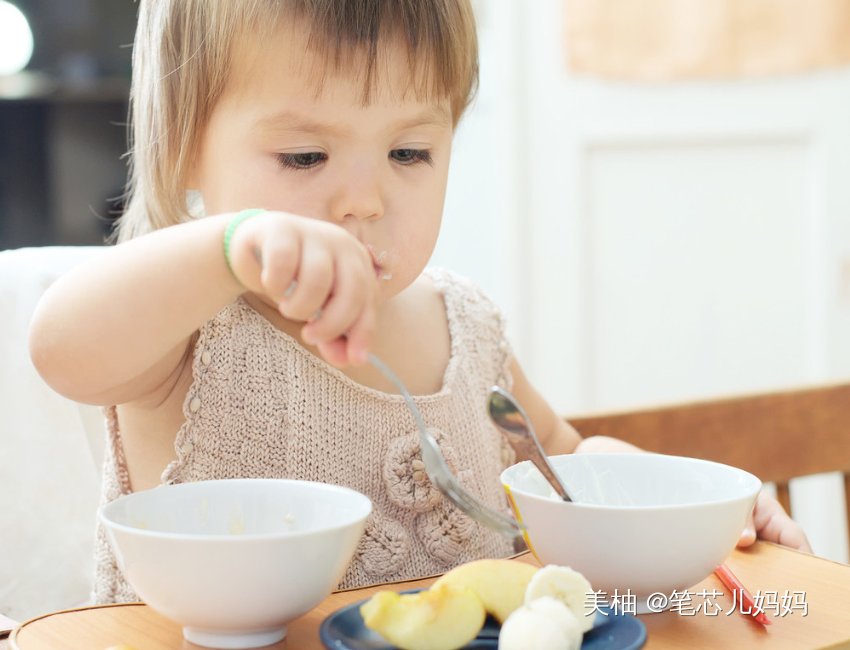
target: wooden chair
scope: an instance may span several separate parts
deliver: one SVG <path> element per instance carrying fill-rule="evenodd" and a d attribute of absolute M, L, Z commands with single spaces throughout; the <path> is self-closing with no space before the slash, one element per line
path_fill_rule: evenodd
<path fill-rule="evenodd" d="M 791 513 L 788 485 L 790 479 L 823 472 L 839 472 L 843 474 L 848 526 L 850 532 L 850 383 L 705 401 L 626 412 L 566 418 L 583 436 L 604 435 L 621 439 L 653 452 L 709 459 L 746 469 L 764 481 L 776 483 L 778 501 Z"/>

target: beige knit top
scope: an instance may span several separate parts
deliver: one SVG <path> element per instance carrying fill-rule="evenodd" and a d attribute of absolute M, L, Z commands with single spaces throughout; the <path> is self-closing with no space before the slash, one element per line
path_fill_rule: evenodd
<path fill-rule="evenodd" d="M 422 467 L 416 425 L 401 396 L 378 391 L 359 384 L 309 352 L 240 299 L 225 308 L 201 328 L 193 356 L 193 381 L 184 403 L 185 422 L 176 434 L 175 457 L 161 476 L 164 483 L 247 477 L 292 478 L 340 484 L 369 495 L 374 506 L 354 557 L 338 588 L 345 589 L 435 574 L 472 559 L 506 556 L 512 552 L 511 541 L 479 525 L 455 508 L 430 483 Z M 448 463 L 464 486 L 492 508 L 505 511 L 505 498 L 498 476 L 512 460 L 510 450 L 486 414 L 487 391 L 494 383 L 510 389 L 511 379 L 507 370 L 510 354 L 501 313 L 484 293 L 468 281 L 444 270 L 425 271 L 444 297 L 451 340 L 451 355 L 439 392 L 414 398 Z M 101 603 L 139 600 L 121 575 L 102 530 L 98 530 L 94 602 Z M 115 408 L 106 408 L 108 444 L 104 467 L 102 503 L 131 492 Z"/>

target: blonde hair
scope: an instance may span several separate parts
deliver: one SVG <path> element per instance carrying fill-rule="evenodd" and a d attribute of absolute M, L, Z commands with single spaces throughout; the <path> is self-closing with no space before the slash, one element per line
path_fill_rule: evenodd
<path fill-rule="evenodd" d="M 374 69 L 379 47 L 389 38 L 401 38 L 407 49 L 415 92 L 422 97 L 449 98 L 455 125 L 476 91 L 478 76 L 477 42 L 470 0 L 141 0 L 133 54 L 133 77 L 130 101 L 130 177 L 127 190 L 127 207 L 117 226 L 118 242 L 193 218 L 186 196 L 187 181 L 204 127 L 227 82 L 234 45 L 240 38 L 269 38 L 281 18 L 302 19 L 310 26 L 309 48 L 320 53 L 327 68 L 353 70 L 352 58 L 345 53 L 355 50 L 364 54 L 367 65 L 364 78 L 364 103 L 369 101 L 375 81 Z"/>

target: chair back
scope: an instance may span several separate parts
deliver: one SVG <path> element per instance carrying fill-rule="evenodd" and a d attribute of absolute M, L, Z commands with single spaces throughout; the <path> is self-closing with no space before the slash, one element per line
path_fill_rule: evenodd
<path fill-rule="evenodd" d="M 28 328 L 34 309 L 44 291 L 65 272 L 97 252 L 99 247 L 63 247 L 59 246 L 0 251 L 0 414 L 0 459 L 4 460 L 0 476 L 0 558 L 0 613 L 20 621 L 43 613 L 80 605 L 89 598 L 93 576 L 93 555 L 96 514 L 100 493 L 100 474 L 105 438 L 102 418 L 97 407 L 77 404 L 52 391 L 36 372 L 28 353 Z"/>

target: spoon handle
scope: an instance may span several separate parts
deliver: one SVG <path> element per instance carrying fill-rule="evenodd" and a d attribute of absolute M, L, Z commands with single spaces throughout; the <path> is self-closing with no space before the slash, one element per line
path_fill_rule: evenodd
<path fill-rule="evenodd" d="M 544 476 L 562 500 L 570 503 L 572 500 L 560 480 L 555 473 L 550 463 L 546 460 L 545 456 L 541 457 L 533 457 L 530 459 L 532 462 Z"/>
<path fill-rule="evenodd" d="M 518 458 L 525 458 L 531 461 L 549 483 L 561 499 L 568 502 L 572 500 L 559 479 L 536 440 L 532 440 L 527 437 L 517 434 L 509 429 L 497 424 L 498 428 L 503 432 Z"/>
<path fill-rule="evenodd" d="M 530 460 L 537 468 L 562 500 L 569 502 L 572 500 L 565 487 L 549 462 L 545 452 L 539 442 L 530 420 L 521 405 L 506 391 L 497 386 L 493 386 L 490 390 L 490 395 L 488 407 L 492 422 L 504 433 L 507 441 L 514 451 L 518 458 L 524 458 Z"/>

